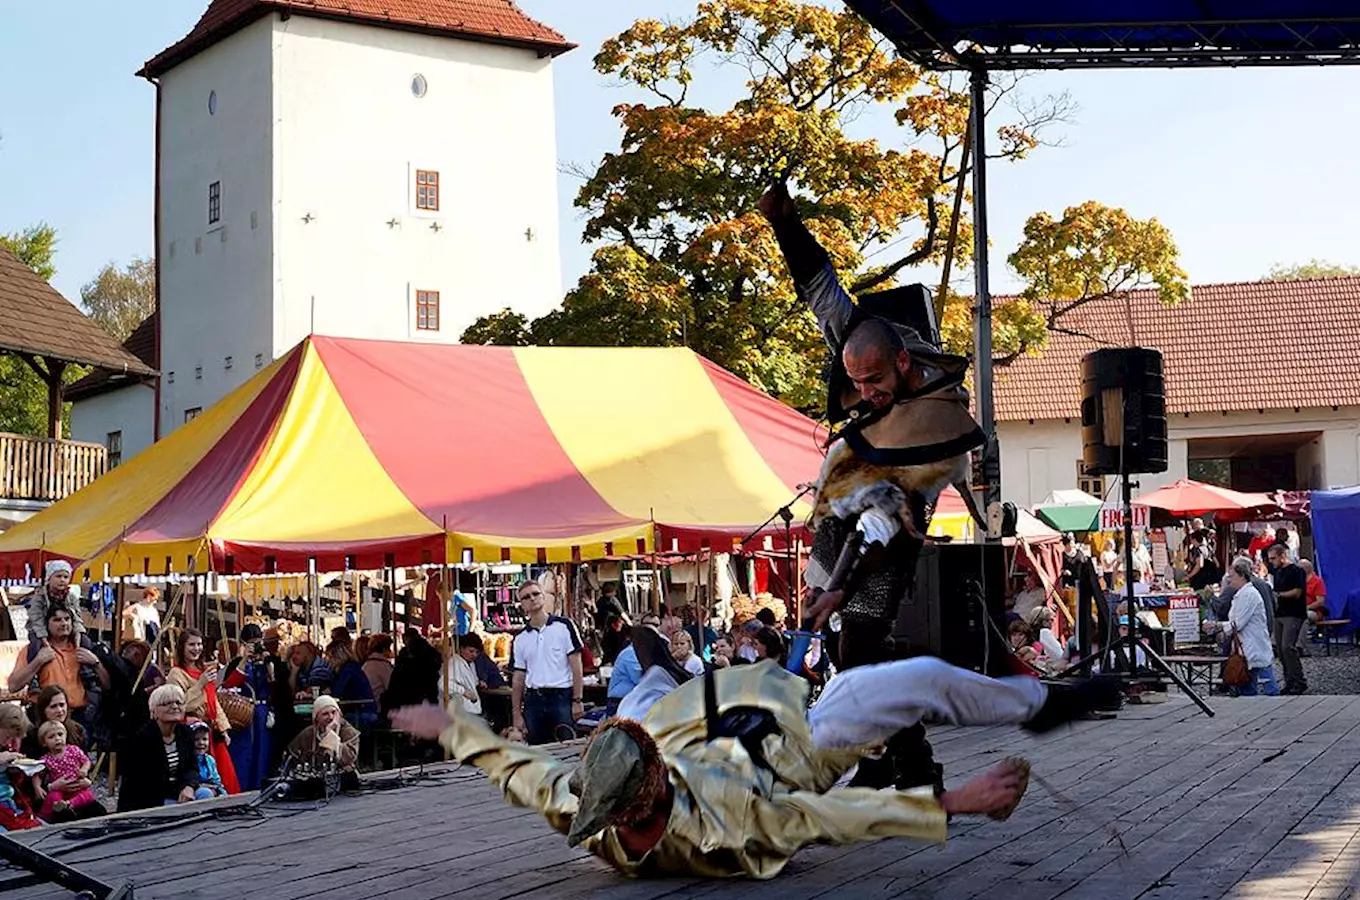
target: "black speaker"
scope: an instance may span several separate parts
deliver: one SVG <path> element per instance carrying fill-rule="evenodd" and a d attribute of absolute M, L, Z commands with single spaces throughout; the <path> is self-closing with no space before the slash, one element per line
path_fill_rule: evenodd
<path fill-rule="evenodd" d="M 933 298 L 930 289 L 921 284 L 914 284 L 858 296 L 857 304 L 865 313 L 911 327 L 928 342 L 939 346 L 941 339 L 939 327 L 935 316 Z"/>
<path fill-rule="evenodd" d="M 990 675 L 1006 674 L 1005 624 L 1006 568 L 1004 547 L 1000 544 L 949 544 L 927 544 L 920 553 L 914 590 L 901 604 L 893 635 L 899 656 L 933 655 L 957 666 Z"/>
<path fill-rule="evenodd" d="M 1123 473 L 1150 473 L 1166 471 L 1168 460 L 1167 424 L 1162 355 L 1159 351 L 1143 348 L 1106 348 L 1087 354 L 1081 361 L 1081 417 L 1084 470 L 1090 475 L 1117 475 Z"/>

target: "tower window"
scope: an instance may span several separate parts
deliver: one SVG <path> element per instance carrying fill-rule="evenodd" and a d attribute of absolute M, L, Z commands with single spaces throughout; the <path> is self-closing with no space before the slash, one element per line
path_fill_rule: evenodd
<path fill-rule="evenodd" d="M 114 431 L 106 433 L 106 444 L 109 468 L 117 467 L 122 462 L 122 454 L 123 432 L 121 431 Z"/>
<path fill-rule="evenodd" d="M 424 331 L 438 331 L 440 327 L 440 294 L 436 291 L 417 291 L 417 329 Z"/>
<path fill-rule="evenodd" d="M 429 170 L 417 170 L 416 177 L 416 184 L 417 192 L 416 205 L 419 210 L 439 211 L 439 172 Z"/>
<path fill-rule="evenodd" d="M 184 420 L 186 424 L 199 417 L 202 411 L 201 407 L 187 408 L 184 413 Z"/>
<path fill-rule="evenodd" d="M 214 224 L 219 222 L 221 214 L 221 183 L 218 181 L 210 184 L 208 190 L 208 224 Z"/>

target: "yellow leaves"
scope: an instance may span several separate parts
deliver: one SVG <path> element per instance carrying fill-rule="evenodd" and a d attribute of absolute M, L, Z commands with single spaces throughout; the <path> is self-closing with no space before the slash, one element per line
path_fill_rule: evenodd
<path fill-rule="evenodd" d="M 1169 231 L 1155 218 L 1140 220 L 1121 210 L 1091 201 L 1066 209 L 1060 220 L 1047 213 L 1036 214 L 1027 221 L 1021 246 L 1009 257 L 1010 266 L 1027 281 L 1026 298 L 1058 310 L 1097 297 L 1143 287 L 1155 287 L 1164 303 L 1175 304 L 1189 297 L 1189 286 L 1186 274 L 1178 265 L 1179 252 Z"/>

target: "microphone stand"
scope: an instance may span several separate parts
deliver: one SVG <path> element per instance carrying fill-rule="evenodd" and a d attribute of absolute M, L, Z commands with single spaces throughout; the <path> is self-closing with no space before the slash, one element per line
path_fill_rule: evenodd
<path fill-rule="evenodd" d="M 786 541 L 787 578 L 790 609 L 798 602 L 793 596 L 795 555 L 791 535 L 791 524 L 794 518 L 792 506 L 816 488 L 816 483 L 809 482 L 799 486 L 799 492 L 739 542 L 742 548 L 778 519 L 783 521 Z"/>

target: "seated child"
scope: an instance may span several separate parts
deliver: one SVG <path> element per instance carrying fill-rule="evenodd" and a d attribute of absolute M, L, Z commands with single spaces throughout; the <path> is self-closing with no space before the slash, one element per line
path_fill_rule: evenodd
<path fill-rule="evenodd" d="M 0 832 L 38 827 L 41 823 L 33 814 L 25 797 L 16 790 L 16 781 L 22 781 L 24 777 L 17 768 L 10 767 L 22 757 L 19 744 L 28 731 L 29 722 L 20 705 L 12 703 L 2 703 L 0 707 Z"/>
<path fill-rule="evenodd" d="M 91 788 L 92 782 L 90 778 L 91 760 L 76 744 L 67 744 L 68 735 L 66 725 L 59 721 L 47 721 L 38 728 L 38 743 L 47 750 L 42 759 L 45 769 L 41 783 L 35 786 L 38 797 L 43 803 L 38 816 L 49 823 L 102 815 L 107 812 L 99 804 Z"/>
<path fill-rule="evenodd" d="M 211 730 L 209 725 L 202 721 L 195 721 L 189 724 L 193 732 L 200 784 L 195 792 L 195 799 L 199 800 L 228 795 L 223 783 L 215 760 L 211 751 Z"/>

